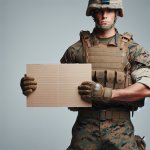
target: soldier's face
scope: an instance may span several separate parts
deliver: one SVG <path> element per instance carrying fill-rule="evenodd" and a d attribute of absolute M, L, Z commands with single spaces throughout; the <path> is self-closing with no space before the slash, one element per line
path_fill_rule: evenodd
<path fill-rule="evenodd" d="M 106 30 L 107 30 L 113 27 L 116 19 L 116 11 L 114 9 L 104 8 L 105 9 L 100 9 L 95 11 L 94 14 L 94 19 L 98 27 L 99 26 L 101 29 Z"/>

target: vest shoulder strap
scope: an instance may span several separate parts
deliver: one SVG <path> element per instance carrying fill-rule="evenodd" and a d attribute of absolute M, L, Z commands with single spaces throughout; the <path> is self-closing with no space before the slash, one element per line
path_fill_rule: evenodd
<path fill-rule="evenodd" d="M 80 34 L 80 39 L 82 43 L 83 47 L 83 59 L 86 63 L 87 61 L 87 52 L 88 48 L 90 48 L 92 46 L 91 41 L 90 35 L 91 37 L 91 35 L 89 31 L 81 31 Z"/>
<path fill-rule="evenodd" d="M 125 32 L 122 36 L 120 45 L 120 49 L 123 50 L 125 47 L 126 49 L 126 45 L 127 47 L 132 40 L 133 40 L 133 36 L 132 33 L 128 32 Z"/>
<path fill-rule="evenodd" d="M 90 39 L 91 35 L 89 31 L 81 31 L 80 34 L 80 38 L 83 44 L 84 43 L 85 43 L 87 47 L 91 47 L 91 37 Z"/>

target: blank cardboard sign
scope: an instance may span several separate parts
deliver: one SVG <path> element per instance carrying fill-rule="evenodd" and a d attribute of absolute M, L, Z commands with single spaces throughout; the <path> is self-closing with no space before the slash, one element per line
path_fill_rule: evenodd
<path fill-rule="evenodd" d="M 27 97 L 27 106 L 30 107 L 89 107 L 92 105 L 88 103 L 81 100 L 80 96 L 78 93 L 78 86 L 84 81 L 91 81 L 91 64 L 27 64 L 27 76 L 29 76 L 34 77 L 36 82 L 37 82 L 37 89 L 31 94 Z"/>

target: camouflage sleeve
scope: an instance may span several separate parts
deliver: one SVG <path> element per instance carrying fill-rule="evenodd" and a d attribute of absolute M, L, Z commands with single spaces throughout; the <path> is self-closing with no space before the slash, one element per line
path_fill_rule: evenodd
<path fill-rule="evenodd" d="M 60 61 L 62 63 L 78 63 L 79 56 L 80 58 L 81 56 L 80 55 L 82 51 L 82 43 L 79 41 L 77 42 L 68 48 L 64 54 Z"/>
<path fill-rule="evenodd" d="M 131 64 L 131 73 L 132 79 L 136 82 L 141 83 L 145 85 L 150 88 L 150 51 L 145 50 L 143 47 L 136 43 L 133 43 L 129 45 L 129 52 Z"/>
<path fill-rule="evenodd" d="M 136 82 L 139 83 L 146 85 L 149 89 L 150 87 L 150 77 L 142 77 L 141 79 Z"/>
<path fill-rule="evenodd" d="M 146 50 L 141 46 L 138 44 L 134 42 L 130 44 L 129 47 L 129 55 L 132 67 L 132 69 L 137 69 L 142 66 L 143 67 L 150 67 L 150 51 Z"/>
<path fill-rule="evenodd" d="M 150 69 L 148 68 L 140 68 L 140 69 L 133 71 L 131 75 L 133 80 L 134 80 L 134 82 L 142 83 L 143 84 L 150 88 Z"/>

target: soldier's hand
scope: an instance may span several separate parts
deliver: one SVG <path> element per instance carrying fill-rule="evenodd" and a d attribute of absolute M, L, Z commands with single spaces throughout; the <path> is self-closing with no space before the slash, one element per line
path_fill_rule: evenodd
<path fill-rule="evenodd" d="M 79 87 L 78 85 L 78 90 L 80 95 L 84 97 L 85 96 L 89 97 L 94 96 L 96 96 L 98 91 L 99 91 L 99 96 L 102 96 L 103 94 L 103 86 L 100 84 L 96 83 L 92 81 L 84 81 L 84 83 L 83 81 Z"/>
<path fill-rule="evenodd" d="M 22 91 L 22 93 L 26 96 L 27 96 L 33 92 L 37 87 L 37 83 L 33 77 L 30 77 L 26 75 L 21 79 L 20 84 Z"/>
<path fill-rule="evenodd" d="M 105 88 L 107 87 L 104 88 L 101 84 L 93 82 L 94 81 L 84 81 L 84 83 L 83 81 L 79 87 L 78 85 L 78 90 L 80 95 L 82 99 L 87 101 L 90 102 L 93 100 L 102 100 L 107 99 L 107 100 L 109 99 L 110 100 L 112 93 L 112 89 L 110 88 Z"/>

